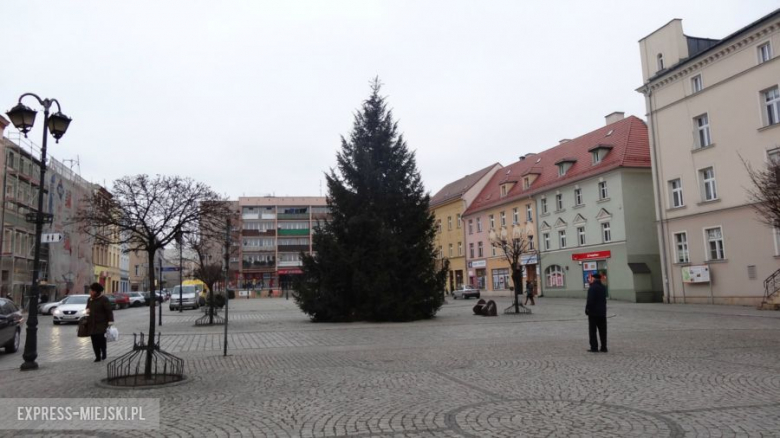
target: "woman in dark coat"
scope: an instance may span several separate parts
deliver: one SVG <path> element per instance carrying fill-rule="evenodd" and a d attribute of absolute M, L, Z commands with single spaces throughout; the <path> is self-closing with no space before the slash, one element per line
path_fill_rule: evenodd
<path fill-rule="evenodd" d="M 98 283 L 93 283 L 90 287 L 90 297 L 87 304 L 87 326 L 91 339 L 96 362 L 106 359 L 107 353 L 107 341 L 105 335 L 109 325 L 112 325 L 114 321 L 112 307 L 107 297 L 103 295 L 103 286 Z"/>

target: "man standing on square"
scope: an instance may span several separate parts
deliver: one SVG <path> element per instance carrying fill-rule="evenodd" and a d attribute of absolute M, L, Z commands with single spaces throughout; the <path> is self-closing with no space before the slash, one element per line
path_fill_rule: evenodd
<path fill-rule="evenodd" d="M 601 282 L 601 275 L 595 272 L 591 277 L 587 297 L 585 312 L 588 317 L 589 323 L 589 335 L 590 347 L 589 352 L 599 352 L 598 344 L 596 334 L 598 332 L 601 344 L 601 352 L 608 353 L 607 344 L 607 321 L 606 298 L 606 289 Z"/>

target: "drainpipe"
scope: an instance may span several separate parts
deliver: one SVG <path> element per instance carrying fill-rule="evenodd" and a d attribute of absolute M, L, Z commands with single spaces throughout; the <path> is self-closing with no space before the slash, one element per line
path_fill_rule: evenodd
<path fill-rule="evenodd" d="M 656 217 L 659 222 L 660 228 L 661 257 L 662 277 L 662 283 L 667 303 L 671 303 L 671 293 L 673 293 L 672 287 L 669 283 L 666 236 L 665 218 L 664 217 L 662 197 L 661 184 L 659 172 L 660 163 L 657 158 L 658 154 L 656 143 L 657 133 L 656 124 L 653 118 L 654 114 L 652 99 L 652 89 L 646 85 L 643 91 L 646 97 L 646 106 L 652 134 L 651 154 L 652 166 L 655 181 L 656 197 L 656 206 L 657 212 Z"/>
<path fill-rule="evenodd" d="M 539 272 L 537 277 L 539 280 L 539 297 L 544 297 L 543 293 L 545 280 L 542 266 L 541 245 L 542 244 L 541 239 L 535 239 L 537 240 L 536 244 L 537 262 Z M 533 201 L 534 219 L 536 222 L 535 231 L 535 238 L 540 237 L 538 232 L 540 224 L 539 219 L 538 209 L 533 195 L 531 195 L 529 200 Z"/>

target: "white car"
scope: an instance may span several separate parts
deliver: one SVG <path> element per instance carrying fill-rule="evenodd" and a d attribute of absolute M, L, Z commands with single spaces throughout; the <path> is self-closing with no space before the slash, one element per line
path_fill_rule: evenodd
<path fill-rule="evenodd" d="M 169 310 L 179 309 L 179 307 L 197 309 L 200 307 L 199 300 L 199 294 L 196 286 L 192 285 L 185 285 L 181 291 L 181 297 L 180 294 L 180 285 L 174 288 L 169 301 Z"/>
<path fill-rule="evenodd" d="M 68 297 L 68 302 L 59 306 L 52 312 L 53 316 L 53 324 L 58 325 L 64 322 L 78 322 L 80 318 L 86 314 L 86 306 L 90 295 L 72 295 Z"/>
<path fill-rule="evenodd" d="M 59 305 L 66 303 L 69 297 L 66 297 L 61 300 L 56 302 L 51 302 L 43 303 L 38 305 L 38 313 L 42 315 L 48 315 L 52 313 Z"/>
<path fill-rule="evenodd" d="M 130 307 L 139 307 L 145 305 L 145 300 L 146 302 L 144 295 L 140 292 L 126 292 L 125 294 L 129 297 L 130 303 Z"/>

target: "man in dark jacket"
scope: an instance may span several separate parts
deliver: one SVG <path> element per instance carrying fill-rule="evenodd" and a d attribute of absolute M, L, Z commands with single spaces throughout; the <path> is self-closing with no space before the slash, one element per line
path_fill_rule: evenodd
<path fill-rule="evenodd" d="M 588 291 L 585 312 L 588 317 L 589 323 L 589 334 L 590 348 L 589 352 L 598 352 L 599 350 L 596 335 L 597 329 L 600 338 L 601 346 L 600 352 L 608 353 L 607 344 L 607 318 L 606 295 L 606 289 L 601 282 L 601 276 L 598 272 L 591 275 L 591 282 Z"/>

